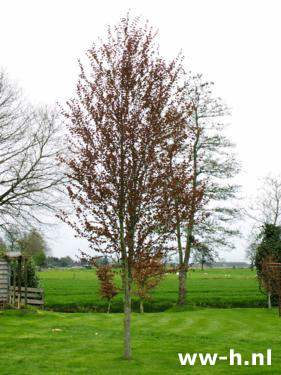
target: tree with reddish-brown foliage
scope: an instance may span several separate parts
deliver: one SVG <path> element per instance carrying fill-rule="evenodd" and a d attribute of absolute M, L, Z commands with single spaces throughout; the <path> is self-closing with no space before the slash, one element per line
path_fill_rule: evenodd
<path fill-rule="evenodd" d="M 96 269 L 96 274 L 100 282 L 100 288 L 97 292 L 97 294 L 104 298 L 108 301 L 108 308 L 107 312 L 109 313 L 110 311 L 111 301 L 118 293 L 118 289 L 115 287 L 114 282 L 114 273 L 111 266 L 109 265 L 103 265 L 105 266 L 101 266 Z"/>
<path fill-rule="evenodd" d="M 157 254 L 153 256 L 146 252 L 141 252 L 138 256 L 134 263 L 133 268 L 134 292 L 140 299 L 140 312 L 143 313 L 144 309 L 143 305 L 144 301 L 150 298 L 149 294 L 151 290 L 157 287 L 165 275 L 165 272 L 163 264 L 163 257 L 161 253 Z"/>
<path fill-rule="evenodd" d="M 77 97 L 67 102 L 67 107 L 63 112 L 69 132 L 68 142 L 69 152 L 63 159 L 69 168 L 68 175 L 70 181 L 68 192 L 75 209 L 75 215 L 61 214 L 62 219 L 73 227 L 79 235 L 88 239 L 93 250 L 106 254 L 114 253 L 120 257 L 122 265 L 122 275 L 124 294 L 124 358 L 131 359 L 131 338 L 130 334 L 131 318 L 131 309 L 132 267 L 139 253 L 144 252 L 153 255 L 169 249 L 168 240 L 170 235 L 162 209 L 162 188 L 166 174 L 165 166 L 168 162 L 164 146 L 174 135 L 183 131 L 189 114 L 183 82 L 183 71 L 179 57 L 168 64 L 159 54 L 154 44 L 155 33 L 146 25 L 141 27 L 137 18 L 132 23 L 127 15 L 113 30 L 109 27 L 107 41 L 101 43 L 99 47 L 95 45 L 88 51 L 89 67 L 84 67 L 80 62 L 80 77 L 77 86 Z"/>

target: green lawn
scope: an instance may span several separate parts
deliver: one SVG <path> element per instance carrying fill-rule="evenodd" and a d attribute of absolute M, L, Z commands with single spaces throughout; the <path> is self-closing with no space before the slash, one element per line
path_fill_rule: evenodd
<path fill-rule="evenodd" d="M 210 309 L 202 308 L 191 311 L 142 314 L 132 314 L 132 336 L 133 358 L 129 363 L 122 359 L 123 314 L 111 314 L 77 313 L 71 314 L 42 311 L 0 311 L 0 375 L 38 375 L 49 374 L 53 375 L 92 374 L 128 375 L 203 374 L 272 374 L 280 375 L 281 361 L 280 349 L 281 345 L 281 320 L 276 309 Z M 194 366 L 180 364 L 178 353 L 201 353 L 229 357 L 230 348 L 242 355 L 243 365 L 230 366 L 229 361 L 218 360 L 214 366 L 202 365 L 196 361 Z M 251 360 L 251 353 L 266 353 L 267 349 L 272 349 L 272 365 L 244 365 L 244 360 Z"/>
<path fill-rule="evenodd" d="M 266 307 L 266 298 L 259 290 L 256 278 L 256 273 L 248 269 L 210 269 L 205 271 L 188 272 L 188 278 L 187 282 L 188 290 L 188 300 L 190 306 L 218 307 L 226 308 L 235 307 Z M 69 270 L 54 270 L 42 272 L 40 274 L 42 285 L 45 289 L 46 299 L 46 307 L 59 311 L 74 311 L 78 312 L 91 310 L 98 311 L 106 311 L 107 303 L 97 296 L 98 283 L 94 270 L 83 270 L 71 269 Z M 164 311 L 173 307 L 177 300 L 178 282 L 176 274 L 169 274 L 155 291 L 153 291 L 151 300 L 145 303 L 145 311 L 150 312 Z M 122 299 L 122 295 L 120 294 L 113 300 L 112 307 L 112 312 L 123 312 Z M 133 297 L 133 310 L 137 312 L 139 308 L 138 299 Z M 117 285 L 121 286 L 120 274 L 116 274 Z"/>

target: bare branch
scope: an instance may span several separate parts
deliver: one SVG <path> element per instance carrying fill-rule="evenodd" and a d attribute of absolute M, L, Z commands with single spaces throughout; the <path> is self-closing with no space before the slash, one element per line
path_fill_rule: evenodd
<path fill-rule="evenodd" d="M 0 76 L 0 199 L 0 228 L 8 230 L 9 225 L 15 224 L 23 226 L 35 220 L 40 221 L 39 214 L 46 210 L 51 210 L 55 211 L 58 207 L 58 203 L 62 196 L 64 177 L 57 158 L 59 153 L 58 130 L 58 114 L 53 110 L 46 108 L 33 109 L 26 104 L 20 92 L 9 80 L 3 72 Z"/>

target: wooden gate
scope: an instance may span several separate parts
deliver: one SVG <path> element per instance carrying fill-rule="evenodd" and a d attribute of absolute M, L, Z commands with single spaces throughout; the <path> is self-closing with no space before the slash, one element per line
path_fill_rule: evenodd
<path fill-rule="evenodd" d="M 31 305 L 43 307 L 44 305 L 44 288 L 31 288 L 27 287 L 27 276 L 26 259 L 18 252 L 9 252 L 4 256 L 0 258 L 0 308 L 4 308 L 8 304 L 15 307 L 19 308 L 23 305 Z M 17 271 L 14 275 L 12 281 L 10 282 L 10 262 L 17 262 Z M 24 275 L 22 275 L 22 259 L 24 264 Z"/>
<path fill-rule="evenodd" d="M 22 287 L 20 288 L 11 286 L 9 289 L 9 304 L 12 305 L 18 305 L 20 300 L 20 305 L 30 305 L 43 307 L 44 305 L 44 289 L 42 288 L 34 288 L 26 287 L 28 288 Z"/>

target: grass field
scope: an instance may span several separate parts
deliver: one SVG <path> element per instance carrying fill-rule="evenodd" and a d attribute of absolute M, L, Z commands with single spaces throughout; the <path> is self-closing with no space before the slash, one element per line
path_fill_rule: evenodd
<path fill-rule="evenodd" d="M 281 343 L 281 322 L 276 309 L 210 309 L 203 308 L 190 311 L 143 314 L 132 314 L 132 337 L 133 359 L 129 362 L 122 359 L 122 314 L 110 314 L 78 313 L 71 314 L 29 310 L 25 311 L 0 311 L 0 375 L 42 375 L 48 374 L 52 375 L 93 374 L 127 375 L 204 374 L 231 374 L 280 375 L 281 361 L 280 351 Z M 195 365 L 181 365 L 177 353 L 201 353 L 229 357 L 230 349 L 242 355 L 242 365 L 230 365 L 229 360 L 218 360 L 215 365 L 202 365 L 196 360 Z M 252 353 L 260 353 L 266 356 L 267 348 L 272 350 L 271 366 L 264 364 L 263 366 L 251 364 Z M 251 365 L 245 366 L 244 361 L 249 359 Z"/>
<path fill-rule="evenodd" d="M 264 294 L 260 292 L 256 279 L 256 273 L 248 269 L 209 269 L 203 271 L 189 272 L 187 281 L 189 306 L 192 306 L 229 308 L 234 307 L 266 307 L 266 299 Z M 107 303 L 97 296 L 98 282 L 94 270 L 87 270 L 71 269 L 69 270 L 54 270 L 42 272 L 40 274 L 42 285 L 45 289 L 46 299 L 46 307 L 53 310 L 65 312 L 99 311 L 106 311 Z M 158 312 L 173 308 L 177 300 L 178 286 L 177 274 L 169 274 L 162 282 L 158 288 L 152 292 L 151 300 L 147 301 L 144 306 L 146 312 Z M 111 308 L 113 312 L 123 312 L 122 294 L 119 294 L 113 301 Z M 139 311 L 139 303 L 137 298 L 133 298 L 132 302 L 134 312 Z M 116 279 L 117 285 L 121 286 L 120 274 L 116 274 Z"/>
<path fill-rule="evenodd" d="M 188 273 L 188 308 L 183 310 L 176 307 L 177 295 L 177 275 L 171 273 L 152 294 L 151 300 L 145 304 L 145 309 L 149 314 L 132 313 L 132 339 L 133 359 L 128 362 L 122 359 L 123 345 L 123 314 L 117 313 L 123 309 L 121 294 L 116 297 L 112 306 L 114 314 L 94 313 L 106 309 L 107 305 L 96 293 L 98 284 L 94 270 L 76 270 L 46 270 L 40 273 L 42 285 L 45 289 L 46 307 L 60 312 L 33 309 L 0 311 L 0 375 L 7 375 L 45 375 L 100 374 L 123 375 L 208 374 L 263 374 L 280 375 L 281 361 L 280 349 L 281 345 L 281 321 L 277 309 L 255 308 L 266 305 L 266 298 L 259 290 L 254 272 L 246 269 L 213 269 Z M 194 366 L 181 364 L 177 353 L 188 354 L 200 353 L 227 357 L 227 360 L 217 360 L 215 365 L 202 365 L 197 357 Z M 230 365 L 230 348 L 242 356 L 242 365 Z M 265 358 L 265 365 L 251 365 L 252 353 L 262 353 Z M 267 349 L 271 349 L 272 357 L 270 366 L 266 364 Z M 137 297 L 132 301 L 135 312 L 139 309 Z M 121 286 L 120 274 L 116 274 L 117 285 Z M 79 313 L 67 314 L 66 311 Z M 250 361 L 249 365 L 245 365 L 245 361 Z"/>

